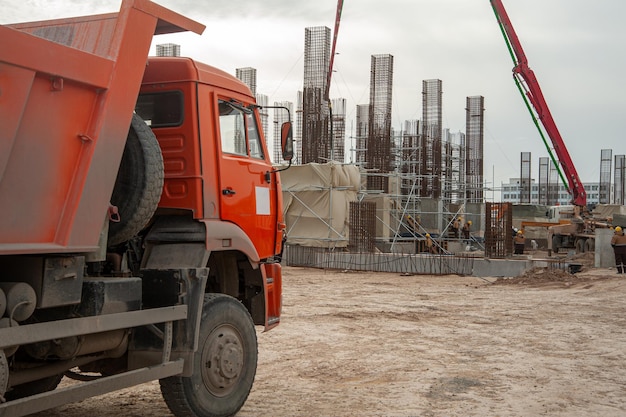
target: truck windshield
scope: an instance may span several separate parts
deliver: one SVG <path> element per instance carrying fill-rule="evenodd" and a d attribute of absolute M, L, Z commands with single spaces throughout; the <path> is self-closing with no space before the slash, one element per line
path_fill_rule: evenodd
<path fill-rule="evenodd" d="M 183 120 L 183 96 L 181 91 L 169 91 L 168 92 L 150 93 L 140 94 L 135 107 L 135 112 L 150 126 L 154 128 L 161 127 L 170 127 L 182 125 Z"/>

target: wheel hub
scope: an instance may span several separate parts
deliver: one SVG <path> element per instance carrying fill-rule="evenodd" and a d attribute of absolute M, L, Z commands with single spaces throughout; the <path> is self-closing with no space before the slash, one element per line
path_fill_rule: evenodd
<path fill-rule="evenodd" d="M 204 384 L 209 392 L 216 396 L 224 396 L 230 393 L 236 385 L 243 369 L 244 365 L 244 355 L 241 338 L 237 332 L 231 326 L 221 326 L 213 331 L 207 339 L 203 351 L 202 359 L 204 364 L 202 376 Z"/>

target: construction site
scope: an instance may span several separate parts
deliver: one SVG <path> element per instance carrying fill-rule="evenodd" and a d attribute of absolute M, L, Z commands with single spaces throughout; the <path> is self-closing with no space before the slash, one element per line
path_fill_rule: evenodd
<path fill-rule="evenodd" d="M 487 203 L 486 193 L 495 191 L 484 178 L 484 132 L 485 96 L 468 96 L 465 105 L 465 132 L 452 132 L 443 126 L 443 81 L 439 79 L 422 80 L 421 120 L 406 120 L 400 130 L 391 126 L 394 56 L 389 54 L 371 55 L 369 103 L 357 105 L 353 147 L 346 150 L 345 100 L 328 97 L 334 44 L 329 27 L 305 28 L 303 89 L 298 95 L 295 116 L 295 164 L 281 173 L 287 230 L 286 247 L 283 256 L 288 265 L 351 270 L 391 271 L 405 273 L 479 275 L 517 275 L 534 266 L 548 266 L 564 269 L 570 267 L 572 255 L 586 251 L 583 238 L 572 243 L 574 251 L 554 252 L 548 228 L 568 221 L 546 219 L 549 207 L 561 204 L 564 183 L 568 202 L 573 199 L 568 184 L 574 164 L 560 160 L 548 150 L 550 157 L 539 157 L 539 180 L 536 185 L 532 175 L 530 151 L 521 153 L 515 199 Z M 595 203 L 601 203 L 598 216 L 610 227 L 614 218 L 624 222 L 624 155 L 616 155 L 613 169 L 612 150 L 602 150 L 600 165 L 601 181 Z M 599 251 L 597 266 L 610 266 L 612 252 L 588 238 L 587 252 Z M 513 256 L 513 238 L 519 229 L 525 232 L 527 254 Z M 556 127 L 548 126 L 546 135 L 561 140 Z M 277 120 L 286 120 L 287 113 L 279 110 L 274 112 Z M 275 103 L 293 109 L 292 103 Z M 239 77 L 248 84 L 257 81 Z M 351 163 L 345 162 L 348 152 Z"/>

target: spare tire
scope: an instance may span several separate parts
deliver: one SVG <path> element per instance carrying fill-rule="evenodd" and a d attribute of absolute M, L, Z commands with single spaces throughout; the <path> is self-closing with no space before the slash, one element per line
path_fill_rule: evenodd
<path fill-rule="evenodd" d="M 110 203 L 118 208 L 119 222 L 109 221 L 108 246 L 115 246 L 127 241 L 139 233 L 146 225 L 156 210 L 161 196 L 164 178 L 164 171 L 162 154 L 157 140 L 151 129 L 137 114 L 133 114 L 131 124 L 113 192 Z"/>

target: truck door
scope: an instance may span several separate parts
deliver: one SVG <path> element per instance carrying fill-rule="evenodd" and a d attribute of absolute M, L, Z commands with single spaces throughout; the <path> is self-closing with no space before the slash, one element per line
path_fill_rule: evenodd
<path fill-rule="evenodd" d="M 219 130 L 222 153 L 221 153 L 219 182 L 221 191 L 220 206 L 221 219 L 235 223 L 251 238 L 261 258 L 272 256 L 275 243 L 277 222 L 276 211 L 276 185 L 270 172 L 272 168 L 266 157 L 264 148 L 262 144 L 257 123 L 256 113 L 235 103 L 219 99 L 218 103 L 219 115 Z"/>

